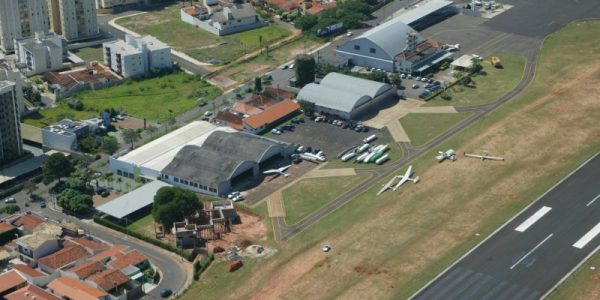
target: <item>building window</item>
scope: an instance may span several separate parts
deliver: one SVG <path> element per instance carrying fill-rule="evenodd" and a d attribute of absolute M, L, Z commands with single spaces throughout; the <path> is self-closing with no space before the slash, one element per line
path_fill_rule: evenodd
<path fill-rule="evenodd" d="M 354 50 L 360 50 L 360 45 L 354 45 Z"/>
<path fill-rule="evenodd" d="M 174 181 L 177 183 L 179 183 L 179 178 L 175 177 L 174 176 Z"/>
<path fill-rule="evenodd" d="M 372 53 L 376 53 L 376 49 L 374 48 L 370 48 L 369 52 Z"/>

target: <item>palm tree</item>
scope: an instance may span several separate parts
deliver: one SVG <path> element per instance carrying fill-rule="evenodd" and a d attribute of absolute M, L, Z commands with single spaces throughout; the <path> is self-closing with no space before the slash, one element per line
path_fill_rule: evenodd
<path fill-rule="evenodd" d="M 141 135 L 136 130 L 130 129 L 124 129 L 121 133 L 122 136 L 124 141 L 131 144 L 131 149 L 135 148 L 134 147 L 134 143 L 139 140 L 141 139 Z"/>
<path fill-rule="evenodd" d="M 121 187 L 122 179 L 123 178 L 119 177 L 116 179 L 117 185 L 118 183 L 117 190 L 118 191 L 120 192 L 121 191 Z"/>

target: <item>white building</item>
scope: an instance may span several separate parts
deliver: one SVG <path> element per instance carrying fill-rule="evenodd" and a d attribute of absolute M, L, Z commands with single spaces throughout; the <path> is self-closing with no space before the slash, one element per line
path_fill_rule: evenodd
<path fill-rule="evenodd" d="M 199 5 L 183 8 L 180 10 L 181 20 L 187 23 L 201 28 L 216 35 L 225 35 L 245 31 L 256 28 L 261 27 L 266 25 L 259 17 L 256 13 L 252 5 L 248 3 L 238 4 L 220 5 L 218 0 L 204 0 L 203 5 Z"/>
<path fill-rule="evenodd" d="M 49 32 L 50 26 L 48 8 L 48 0 L 0 0 L 0 46 L 4 52 L 10 52 L 14 51 L 14 39 L 31 36 L 36 32 Z"/>
<path fill-rule="evenodd" d="M 63 42 L 62 37 L 54 34 L 46 35 L 43 33 L 36 33 L 34 37 L 24 38 L 16 40 L 16 54 L 22 67 L 21 69 L 26 76 L 31 76 L 61 69 L 63 66 Z"/>
<path fill-rule="evenodd" d="M 50 27 L 53 32 L 63 36 L 69 41 L 81 40 L 98 36 L 99 32 L 96 14 L 96 5 L 94 0 L 47 0 L 50 7 Z"/>
<path fill-rule="evenodd" d="M 58 150 L 69 151 L 78 148 L 78 139 L 83 138 L 89 135 L 90 131 L 89 125 L 86 123 L 65 119 L 55 124 L 42 128 L 42 138 L 44 147 Z"/>
<path fill-rule="evenodd" d="M 17 103 L 20 115 L 22 116 L 27 110 L 24 101 L 24 96 L 22 86 L 23 83 L 21 79 L 21 73 L 15 68 L 6 64 L 0 64 L 0 81 L 9 81 L 15 83 L 16 97 Z"/>
<path fill-rule="evenodd" d="M 135 4 L 143 2 L 149 2 L 146 0 L 96 0 L 96 8 L 99 9 L 106 9 L 121 6 L 123 6 Z"/>
<path fill-rule="evenodd" d="M 105 64 L 110 67 L 113 71 L 124 77 L 132 77 L 141 76 L 147 74 L 154 69 L 168 69 L 172 68 L 171 51 L 170 47 L 152 36 L 146 36 L 141 38 L 137 38 L 130 35 L 126 35 L 126 41 L 121 40 L 109 42 L 103 44 L 104 60 Z"/>

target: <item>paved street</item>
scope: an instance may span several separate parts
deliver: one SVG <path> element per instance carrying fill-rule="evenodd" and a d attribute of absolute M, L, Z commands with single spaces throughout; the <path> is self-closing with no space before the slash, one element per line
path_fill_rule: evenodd
<path fill-rule="evenodd" d="M 539 299 L 580 263 L 600 248 L 600 185 L 597 184 L 600 177 L 600 155 L 596 155 L 593 159 L 552 189 L 531 206 L 505 225 L 496 233 L 415 296 L 414 300 L 427 299 Z"/>

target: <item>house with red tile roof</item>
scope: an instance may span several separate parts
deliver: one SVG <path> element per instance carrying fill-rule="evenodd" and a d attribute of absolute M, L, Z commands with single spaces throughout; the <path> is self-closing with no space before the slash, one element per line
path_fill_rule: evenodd
<path fill-rule="evenodd" d="M 18 254 L 20 260 L 32 267 L 37 266 L 37 261 L 41 258 L 57 251 L 60 249 L 59 239 L 55 236 L 42 232 L 36 232 L 31 234 L 18 238 L 14 247 L 15 250 Z"/>
<path fill-rule="evenodd" d="M 33 300 L 31 299 L 40 300 L 60 300 L 62 299 L 46 291 L 39 287 L 34 285 L 29 284 L 24 287 L 13 292 L 5 296 L 5 300 Z"/>
<path fill-rule="evenodd" d="M 48 284 L 48 288 L 52 291 L 52 293 L 66 299 L 87 300 L 105 300 L 109 299 L 109 295 L 105 292 L 99 289 L 90 286 L 84 283 L 70 277 L 59 277 Z"/>
<path fill-rule="evenodd" d="M 110 269 L 96 274 L 86 279 L 86 283 L 90 284 L 91 286 L 104 291 L 116 297 L 123 295 L 127 295 L 128 298 L 134 295 L 134 294 L 141 295 L 141 286 L 135 282 L 131 281 L 129 277 L 119 270 L 115 269 Z"/>
<path fill-rule="evenodd" d="M 255 115 L 260 113 L 263 112 L 263 109 L 241 102 L 237 102 L 232 105 L 232 106 L 230 110 L 233 112 L 235 112 L 245 116 Z"/>
<path fill-rule="evenodd" d="M 64 248 L 54 253 L 47 256 L 43 257 L 38 260 L 38 264 L 41 270 L 48 273 L 54 274 L 59 270 L 65 268 L 75 265 L 91 255 L 82 246 L 76 245 L 78 246 L 73 246 Z"/>
<path fill-rule="evenodd" d="M 34 214 L 28 213 L 29 214 L 24 214 L 16 218 L 12 223 L 14 226 L 19 228 L 24 231 L 31 233 L 34 231 L 37 226 L 45 222 L 43 218 Z"/>
<path fill-rule="evenodd" d="M 299 104 L 289 99 L 287 99 L 269 107 L 262 112 L 248 117 L 243 120 L 244 126 L 244 131 L 255 133 L 259 133 L 276 125 L 289 119 L 297 114 L 300 108 Z"/>
<path fill-rule="evenodd" d="M 7 295 L 27 285 L 26 279 L 17 272 L 13 270 L 0 274 L 0 299 L 3 299 Z"/>
<path fill-rule="evenodd" d="M 94 255 L 110 248 L 110 246 L 108 245 L 97 242 L 84 237 L 76 237 L 78 238 L 73 238 L 69 240 L 71 242 L 77 245 L 79 245 L 83 247 L 89 252 L 93 255 Z"/>
<path fill-rule="evenodd" d="M 11 266 L 12 270 L 16 271 L 30 283 L 40 286 L 44 286 L 48 284 L 52 280 L 57 277 L 57 275 L 47 274 L 23 264 L 16 264 Z"/>
<path fill-rule="evenodd" d="M 124 268 L 128 266 L 142 267 L 142 265 L 148 262 L 147 257 L 138 251 L 135 250 L 125 253 L 122 252 L 115 255 L 115 259 L 108 263 L 112 268 L 119 269 Z"/>
<path fill-rule="evenodd" d="M 64 276 L 68 276 L 77 279 L 84 279 L 89 277 L 97 273 L 104 271 L 105 269 L 104 265 L 100 262 L 91 260 L 86 262 L 85 262 L 72 267 L 63 271 L 62 274 Z"/>

